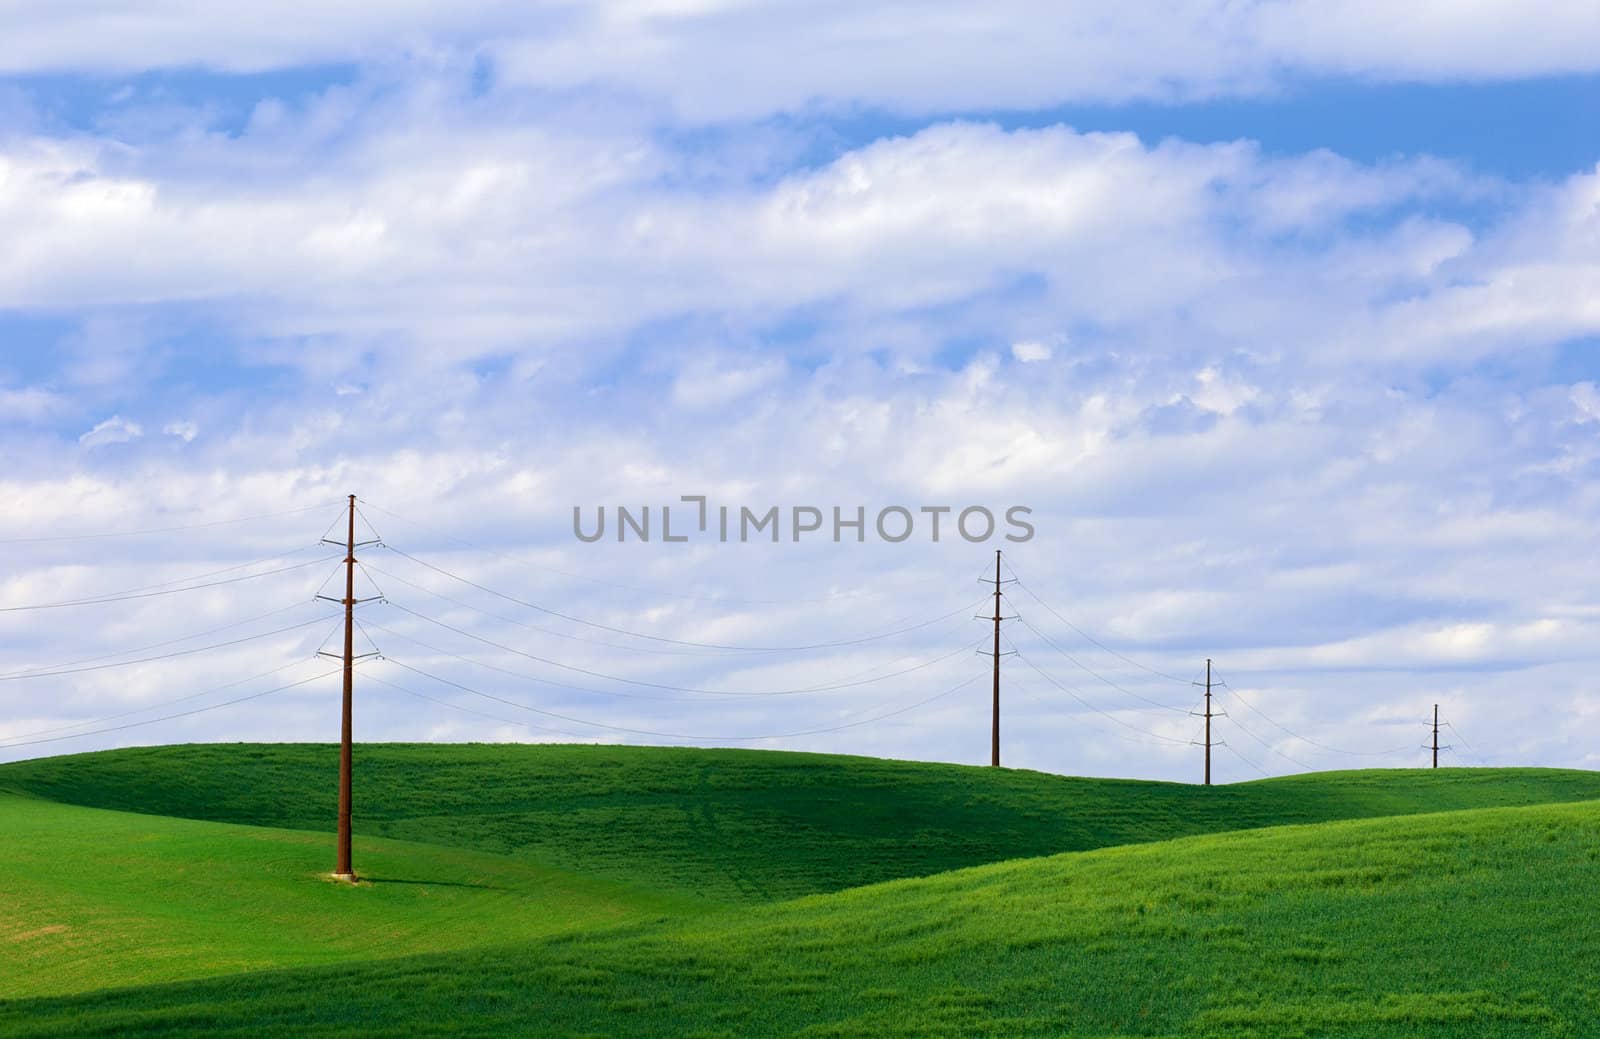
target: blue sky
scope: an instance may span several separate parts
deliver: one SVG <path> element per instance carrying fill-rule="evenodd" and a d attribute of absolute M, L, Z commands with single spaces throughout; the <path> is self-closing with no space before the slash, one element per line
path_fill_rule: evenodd
<path fill-rule="evenodd" d="M 572 506 L 661 505 L 695 493 L 735 506 L 1030 505 L 1037 538 L 1006 550 L 1021 584 L 1008 590 L 1007 761 L 1057 772 L 1193 778 L 1194 677 L 1211 656 L 1226 679 L 1223 777 L 1416 761 L 1433 702 L 1457 726 L 1457 761 L 1595 767 L 1600 474 L 1600 16 L 1589 3 L 1420 5 L 1186 2 L 1105 12 L 1100 5 L 609 0 L 595 4 L 205 5 L 184 0 L 108 15 L 71 1 L 0 14 L 0 425 L 7 511 L 0 525 L 0 756 L 191 739 L 332 739 L 336 688 L 313 655 L 332 622 L 310 596 L 333 569 L 312 547 L 352 491 L 383 540 L 366 575 L 390 600 L 362 608 L 385 659 L 363 665 L 362 739 L 733 739 L 740 744 L 978 762 L 988 755 L 980 577 L 995 545 L 963 543 L 582 544 L 571 535 Z M 44 610 L 16 609 L 151 585 L 246 564 L 243 580 L 179 593 Z M 703 645 L 810 647 L 735 654 Z"/>

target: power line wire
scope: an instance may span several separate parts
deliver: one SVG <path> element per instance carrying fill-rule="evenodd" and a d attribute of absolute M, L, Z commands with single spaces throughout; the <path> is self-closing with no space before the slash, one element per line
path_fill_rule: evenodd
<path fill-rule="evenodd" d="M 668 691 L 718 696 L 757 697 L 799 695 L 862 686 L 912 673 L 946 660 L 971 648 L 972 644 L 965 644 L 950 652 L 900 671 L 872 678 L 784 690 L 753 692 L 704 689 L 627 678 L 564 663 L 526 652 L 472 633 L 466 630 L 417 612 L 401 604 L 390 601 L 387 605 L 422 620 L 494 648 L 550 666 L 588 676 L 631 685 Z M 409 637 L 374 623 L 375 627 L 402 638 Z M 584 689 L 589 692 L 607 693 L 606 690 Z M 529 676 L 520 676 L 537 681 L 547 681 Z"/>
<path fill-rule="evenodd" d="M 1293 764 L 1297 767 L 1309 772 L 1316 771 L 1315 767 L 1305 763 L 1278 749 L 1257 735 L 1245 726 L 1236 718 L 1230 718 L 1232 727 L 1254 740 L 1270 753 L 1274 754 Z"/>
<path fill-rule="evenodd" d="M 1026 676 L 1012 676 L 1007 678 L 1008 686 L 1019 686 L 1035 694 L 1023 701 L 1011 701 L 1014 709 L 1018 706 L 1038 706 L 1044 703 L 1047 697 L 1056 697 L 1056 693 L 1049 691 L 1041 692 L 1041 686 L 1029 684 L 1032 680 Z M 1156 743 L 1107 729 L 1095 731 L 1096 738 L 1102 735 L 1136 745 L 1170 752 L 1178 749 L 1179 743 Z"/>
<path fill-rule="evenodd" d="M 10 749 L 56 742 L 121 731 L 208 712 L 256 699 L 332 676 L 340 672 L 336 669 L 316 676 L 220 703 L 157 718 L 73 734 L 4 744 L 0 749 Z"/>
<path fill-rule="evenodd" d="M 1085 699 L 1074 689 L 1060 682 L 1036 665 L 1007 637 L 1006 641 L 1020 661 L 1024 663 L 1051 684 L 1088 709 L 1129 730 L 1170 744 L 1183 745 L 1182 741 L 1143 729 L 1129 723 Z"/>
<path fill-rule="evenodd" d="M 497 590 L 451 572 L 385 543 L 386 549 L 451 579 L 516 604 L 581 625 L 631 637 L 674 645 L 708 649 L 747 652 L 795 652 L 847 647 L 892 637 L 931 626 L 975 607 L 981 600 L 925 621 L 890 631 L 862 637 L 794 646 L 747 646 L 701 642 L 647 634 L 579 618 Z"/>
<path fill-rule="evenodd" d="M 1271 778 L 1271 773 L 1251 759 L 1240 752 L 1225 741 L 1218 744 L 1254 769 L 1264 777 Z"/>
<path fill-rule="evenodd" d="M 381 632 L 427 651 L 456 661 L 548 687 L 595 695 L 603 695 L 650 701 L 680 703 L 693 701 L 690 697 L 661 695 L 595 688 L 557 681 L 508 668 L 473 657 L 451 651 L 373 621 L 371 626 Z"/>
<path fill-rule="evenodd" d="M 1073 664 L 1112 688 L 1156 708 L 1187 714 L 1189 709 L 1165 704 L 1128 689 L 1106 677 L 1081 662 L 1067 652 L 1041 632 L 1019 613 L 1016 618 L 1019 623 Z"/>
<path fill-rule="evenodd" d="M 288 558 L 318 547 L 318 545 L 307 545 L 285 552 L 205 572 L 115 591 L 83 597 L 87 599 L 108 598 L 122 596 L 184 584 L 238 571 Z"/>
<path fill-rule="evenodd" d="M 477 657 L 456 653 L 373 621 L 369 621 L 375 629 L 435 654 L 506 675 L 550 687 L 589 694 L 659 702 L 684 703 L 705 703 L 710 701 L 690 696 L 659 695 L 593 687 L 558 681 L 494 664 Z M 730 692 L 711 694 L 726 699 L 753 699 L 779 695 L 798 695 L 800 691 L 773 694 L 764 692 Z M 944 656 L 880 678 L 891 678 L 925 668 L 960 654 L 968 647 L 963 646 Z M 850 679 L 881 669 L 885 665 L 879 664 L 846 677 Z M 520 651 L 494 643 L 489 643 L 492 647 L 501 648 L 515 655 L 528 656 Z M 678 690 L 693 694 L 697 690 Z M 802 692 L 826 691 L 809 689 Z M 469 635 L 479 641 L 486 641 Z M 864 682 L 848 684 L 869 684 Z"/>
<path fill-rule="evenodd" d="M 120 713 L 11 736 L 5 740 L 23 740 L 92 725 L 98 725 L 154 710 L 198 699 L 205 696 L 264 678 L 306 663 L 307 659 L 298 659 L 264 672 L 197 692 L 166 700 L 153 702 Z M 7 743 L 0 739 L 0 749 L 5 749 Z"/>
<path fill-rule="evenodd" d="M 1223 680 L 1217 679 L 1214 684 L 1226 688 L 1235 700 L 1266 722 L 1293 738 L 1309 745 L 1332 753 L 1360 757 L 1382 757 L 1392 755 L 1412 749 L 1409 744 L 1377 751 L 1354 751 L 1330 746 L 1297 733 L 1271 718 L 1251 704 L 1240 692 L 1229 685 Z"/>
<path fill-rule="evenodd" d="M 423 694 L 409 688 L 369 673 L 364 676 L 366 681 L 374 682 L 416 698 L 458 711 L 537 732 L 543 732 L 566 736 L 580 740 L 590 738 L 583 735 L 532 723 L 527 721 L 519 721 L 467 707 L 445 700 Z"/>
<path fill-rule="evenodd" d="M 131 593 L 117 593 L 96 597 L 47 603 L 0 607 L 0 613 L 9 613 L 74 607 L 146 599 L 222 586 L 298 570 L 330 561 L 337 557 L 325 556 L 276 569 L 220 580 L 155 591 Z M 241 567 L 228 568 L 235 571 Z"/>
<path fill-rule="evenodd" d="M 659 738 L 714 742 L 752 742 L 831 733 L 870 724 L 914 710 L 948 696 L 978 680 L 983 674 L 974 675 L 962 682 L 930 697 L 871 718 L 842 725 L 791 732 L 751 736 L 695 735 L 647 730 L 611 725 L 544 710 L 481 691 L 430 673 L 390 657 L 385 657 L 385 661 L 442 684 L 519 709 L 573 723 L 618 732 Z"/>
<path fill-rule="evenodd" d="M 1463 745 L 1463 746 L 1481 765 L 1488 766 L 1489 762 L 1484 756 L 1477 752 L 1471 743 L 1470 744 L 1450 720 L 1446 720 L 1442 724 L 1448 728 Z"/>
<path fill-rule="evenodd" d="M 35 672 L 56 670 L 151 650 L 188 641 L 251 624 L 311 605 L 310 601 L 301 601 L 269 612 L 202 631 L 163 641 L 48 665 L 39 665 L 0 675 L 0 681 L 29 676 Z"/>
<path fill-rule="evenodd" d="M 1104 651 L 1133 666 L 1156 676 L 1186 685 L 1191 684 L 1189 680 L 1150 667 L 1113 649 L 1070 621 L 1062 615 L 1019 577 L 1011 564 L 1008 560 L 1005 564 L 1019 587 L 1025 591 L 1058 620 L 1080 636 Z"/>
<path fill-rule="evenodd" d="M 89 665 L 0 677 L 0 681 L 12 681 L 92 672 L 166 660 L 238 645 L 305 628 L 325 621 L 327 617 L 318 617 L 304 622 L 228 641 L 141 658 L 99 664 Z"/>
<path fill-rule="evenodd" d="M 726 596 L 706 596 L 660 589 L 647 588 L 608 580 L 532 562 L 465 539 L 384 508 L 366 499 L 360 499 L 360 503 L 393 518 L 476 551 L 480 551 L 519 565 L 567 578 L 646 595 L 655 595 L 692 601 L 745 605 L 769 605 L 820 604 L 854 598 L 867 598 L 883 594 L 882 590 L 866 589 L 840 593 L 821 598 L 778 599 L 761 599 Z"/>
<path fill-rule="evenodd" d="M 128 594 L 180 585 L 275 562 L 293 557 L 320 547 L 316 544 L 307 544 L 291 550 L 198 574 L 194 574 L 103 594 L 108 596 Z"/>
<path fill-rule="evenodd" d="M 555 637 L 616 650 L 705 659 L 714 655 L 725 657 L 741 654 L 761 654 L 773 652 L 770 648 L 745 649 L 741 650 L 718 649 L 707 652 L 697 652 L 688 648 L 667 648 L 651 646 L 624 645 L 532 624 L 492 611 L 444 594 L 371 564 L 361 564 L 363 569 L 368 569 L 425 594 L 456 606 L 508 624 Z M 971 607 L 965 607 L 939 619 L 955 616 Z"/>
<path fill-rule="evenodd" d="M 31 544 L 131 537 L 196 530 L 288 516 L 333 507 L 333 504 L 319 504 L 281 511 L 207 522 L 131 531 L 87 533 L 82 534 L 0 538 L 0 545 L 15 544 Z"/>

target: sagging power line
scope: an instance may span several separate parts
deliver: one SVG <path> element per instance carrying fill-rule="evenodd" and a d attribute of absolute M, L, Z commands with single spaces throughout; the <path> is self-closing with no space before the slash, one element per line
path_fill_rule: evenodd
<path fill-rule="evenodd" d="M 273 512 L 188 524 L 128 531 L 118 531 L 57 535 L 31 536 L 0 538 L 0 545 L 19 544 L 36 544 L 138 537 L 221 527 L 284 517 L 332 508 L 336 503 L 319 503 Z"/>
<path fill-rule="evenodd" d="M 930 619 L 884 632 L 844 639 L 797 645 L 741 645 L 681 639 L 640 632 L 575 616 L 496 589 L 452 572 L 388 544 L 383 544 L 384 548 L 438 574 L 520 606 L 582 626 L 640 639 L 677 646 L 745 653 L 783 653 L 845 648 L 893 637 L 927 627 L 959 614 L 971 606 L 964 606 Z"/>
<path fill-rule="evenodd" d="M 331 561 L 334 557 L 326 556 L 270 570 L 241 575 L 223 580 L 195 583 L 191 578 L 177 587 L 163 587 L 177 582 L 165 582 L 161 584 L 142 586 L 147 590 L 135 589 L 101 596 L 51 602 L 0 607 L 0 613 L 10 613 L 79 607 L 154 598 L 219 587 L 300 570 Z M 222 573 L 257 564 L 243 564 L 213 572 Z"/>

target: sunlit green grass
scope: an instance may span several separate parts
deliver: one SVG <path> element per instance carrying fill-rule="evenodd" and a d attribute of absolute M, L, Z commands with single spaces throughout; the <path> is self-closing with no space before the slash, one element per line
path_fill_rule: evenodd
<path fill-rule="evenodd" d="M 0 794 L 0 998 L 406 954 L 504 942 L 571 929 L 604 926 L 685 911 L 681 901 L 553 868 L 478 852 L 373 838 L 355 844 L 365 881 L 354 888 L 329 880 L 329 840 L 317 834 L 102 811 Z"/>
<path fill-rule="evenodd" d="M 1600 804 L 1579 804 L 1447 813 L 1235 833 L 1014 862 L 688 919 L 530 941 L 517 946 L 328 968 L 322 967 L 0 1006 L 0 1028 L 21 1035 L 243 1035 L 994 1036 L 1508 1037 L 1591 1036 L 1600 1010 Z"/>
<path fill-rule="evenodd" d="M 356 747 L 356 832 L 500 853 L 722 903 L 765 902 L 1017 858 L 1277 824 L 1600 798 L 1600 773 L 1558 770 L 1402 770 L 1333 773 L 1208 788 L 1182 784 L 1070 778 L 1040 773 L 825 755 L 683 748 L 412 744 Z M 228 822 L 331 831 L 335 815 L 336 748 L 330 745 L 193 745 L 69 756 L 0 766 L 0 790 L 10 788 L 67 803 Z"/>

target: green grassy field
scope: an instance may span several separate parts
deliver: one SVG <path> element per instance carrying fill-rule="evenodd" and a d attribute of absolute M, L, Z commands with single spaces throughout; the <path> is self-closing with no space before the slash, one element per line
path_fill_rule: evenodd
<path fill-rule="evenodd" d="M 1067 777 L 1031 772 L 811 754 L 649 747 L 400 744 L 357 748 L 356 814 L 360 833 L 503 854 L 723 903 L 766 902 L 1012 859 L 1255 827 L 1444 810 L 1600 799 L 1600 773 L 1556 770 L 1398 770 L 1333 773 L 1215 787 Z M 60 757 L 0 766 L 0 788 L 71 804 L 223 822 L 326 831 L 335 817 L 336 748 L 326 745 L 192 745 Z"/>
<path fill-rule="evenodd" d="M 73 992 L 116 985 L 478 946 L 571 930 L 684 913 L 683 901 L 550 867 L 480 852 L 367 837 L 356 845 L 369 881 L 352 890 L 322 877 L 329 869 L 326 836 L 306 832 L 141 816 L 0 795 L 0 892 L 0 947 L 7 961 L 0 969 L 0 996 Z"/>
<path fill-rule="evenodd" d="M 1600 1020 L 1600 928 L 1600 775 L 1543 770 L 1333 773 L 1215 788 L 1070 779 L 1026 773 L 804 755 L 582 747 L 361 747 L 365 831 L 410 837 L 358 839 L 357 859 L 375 882 L 353 888 L 320 878 L 332 850 L 325 824 L 328 747 L 173 747 L 46 760 L 0 767 L 0 824 L 17 837 L 0 854 L 0 1035 L 1098 1036 L 1591 1036 Z M 587 855 L 604 863 L 601 878 L 573 871 Z"/>

